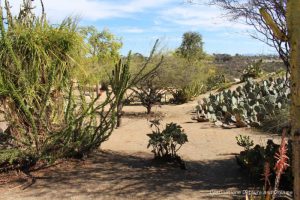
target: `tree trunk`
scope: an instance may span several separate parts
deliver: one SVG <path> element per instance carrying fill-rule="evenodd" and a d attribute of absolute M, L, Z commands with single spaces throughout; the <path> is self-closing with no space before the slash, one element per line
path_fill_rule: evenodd
<path fill-rule="evenodd" d="M 147 114 L 149 115 L 151 113 L 152 105 L 148 104 L 150 105 L 147 105 L 146 110 L 147 108 Z"/>
<path fill-rule="evenodd" d="M 291 49 L 291 89 L 292 97 L 291 114 L 293 142 L 293 162 L 294 188 L 294 200 L 300 200 L 300 0 L 288 0 L 287 15 L 288 28 L 289 36 L 289 41 Z"/>
<path fill-rule="evenodd" d="M 99 84 L 96 84 L 95 88 L 96 92 L 96 96 L 98 97 L 100 93 L 99 90 L 100 92 Z"/>

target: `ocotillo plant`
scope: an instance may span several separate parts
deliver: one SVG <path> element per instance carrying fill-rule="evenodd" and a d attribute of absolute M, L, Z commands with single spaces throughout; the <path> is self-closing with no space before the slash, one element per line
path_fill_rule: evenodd
<path fill-rule="evenodd" d="M 108 92 L 105 101 L 100 103 L 96 100 L 100 97 L 91 98 L 89 104 L 86 100 L 81 86 L 74 75 L 80 59 L 86 59 L 86 55 L 81 54 L 84 47 L 84 40 L 77 30 L 76 23 L 70 19 L 65 20 L 59 25 L 52 26 L 46 19 L 44 14 L 40 17 L 34 16 L 31 5 L 31 0 L 25 0 L 19 16 L 11 16 L 8 0 L 4 10 L 0 7 L 0 87 L 1 110 L 9 127 L 0 136 L 0 171 L 13 164 L 19 165 L 30 164 L 41 158 L 49 160 L 54 160 L 59 157 L 75 156 L 80 157 L 94 149 L 98 148 L 110 135 L 115 126 L 117 105 L 128 83 L 122 77 L 119 87 L 115 88 L 114 93 Z"/>

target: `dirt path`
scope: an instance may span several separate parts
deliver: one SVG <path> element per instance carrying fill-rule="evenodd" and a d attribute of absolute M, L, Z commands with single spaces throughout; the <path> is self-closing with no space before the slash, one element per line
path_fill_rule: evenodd
<path fill-rule="evenodd" d="M 250 135 L 258 144 L 264 144 L 270 136 L 254 132 L 250 129 L 236 129 L 226 130 L 216 127 L 209 123 L 194 123 L 191 119 L 191 112 L 198 101 L 194 101 L 187 104 L 175 106 L 169 105 L 154 108 L 154 111 L 165 113 L 164 123 L 173 122 L 179 123 L 185 130 L 188 136 L 189 142 L 178 152 L 186 162 L 188 170 L 183 170 L 169 166 L 159 166 L 151 161 L 152 155 L 147 147 L 148 138 L 146 134 L 150 132 L 149 124 L 145 118 L 125 117 L 121 128 L 115 130 L 109 141 L 101 146 L 102 151 L 94 154 L 83 162 L 75 162 L 67 165 L 61 164 L 52 168 L 33 173 L 37 177 L 35 183 L 24 190 L 20 189 L 10 189 L 4 185 L 1 191 L 0 199 L 52 199 L 110 199 L 202 199 L 233 199 L 232 195 L 211 193 L 213 191 L 236 191 L 242 189 L 246 189 L 249 185 L 235 162 L 234 155 L 240 152 L 241 148 L 236 145 L 235 135 Z M 140 106 L 129 106 L 124 108 L 127 113 L 141 113 L 146 110 Z"/>

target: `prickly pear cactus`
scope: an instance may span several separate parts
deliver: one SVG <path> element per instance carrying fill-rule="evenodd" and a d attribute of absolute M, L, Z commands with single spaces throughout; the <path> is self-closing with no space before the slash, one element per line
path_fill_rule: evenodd
<path fill-rule="evenodd" d="M 215 122 L 219 121 L 224 125 L 233 125 L 237 127 L 243 127 L 248 126 L 259 127 L 264 119 L 271 115 L 276 115 L 276 111 L 277 111 L 286 107 L 290 104 L 290 91 L 289 86 L 285 83 L 287 82 L 286 78 L 269 78 L 269 80 L 265 80 L 261 83 L 257 83 L 250 79 L 242 86 L 237 87 L 235 91 L 225 90 L 215 95 L 210 94 L 209 98 L 201 100 L 196 108 L 197 116 L 193 118 L 200 122 L 211 120 Z"/>

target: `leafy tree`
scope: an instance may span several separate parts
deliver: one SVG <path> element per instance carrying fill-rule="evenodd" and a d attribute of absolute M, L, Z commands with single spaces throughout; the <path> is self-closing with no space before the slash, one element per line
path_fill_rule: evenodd
<path fill-rule="evenodd" d="M 190 62 L 199 60 L 203 57 L 204 53 L 203 50 L 203 45 L 202 36 L 197 32 L 187 32 L 183 34 L 182 42 L 180 46 L 177 50 L 177 54 L 186 59 Z"/>
<path fill-rule="evenodd" d="M 122 46 L 121 40 L 114 35 L 108 30 L 106 29 L 102 31 L 98 31 L 95 26 L 90 26 L 86 27 L 81 27 L 80 32 L 85 39 L 86 43 L 86 58 L 82 64 L 84 68 L 78 72 L 78 79 L 87 84 L 96 84 L 98 88 L 99 81 L 108 81 L 107 76 L 107 72 L 113 68 L 114 64 L 118 62 L 121 56 L 119 52 Z"/>
<path fill-rule="evenodd" d="M 166 87 L 177 88 L 181 88 L 185 87 L 191 83 L 196 80 L 199 80 L 203 78 L 201 75 L 202 73 L 202 69 L 205 67 L 200 63 L 191 63 L 186 60 L 186 59 L 179 57 L 176 55 L 165 54 L 164 57 L 164 61 L 162 65 L 158 70 L 158 78 L 157 80 L 161 86 Z"/>
<path fill-rule="evenodd" d="M 104 30 L 100 32 L 93 26 L 90 26 L 86 27 L 82 27 L 80 31 L 86 39 L 88 43 L 89 50 L 89 54 L 93 57 L 96 57 L 98 62 L 102 64 L 106 64 L 108 62 L 113 62 L 113 63 L 117 62 L 120 58 L 119 50 L 121 49 L 122 45 L 122 44 L 121 40 L 111 33 L 108 29 L 104 29 Z"/>

